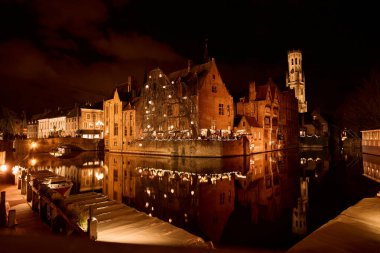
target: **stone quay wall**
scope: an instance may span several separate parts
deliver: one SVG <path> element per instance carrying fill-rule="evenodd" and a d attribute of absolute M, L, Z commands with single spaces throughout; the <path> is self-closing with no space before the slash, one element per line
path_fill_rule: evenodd
<path fill-rule="evenodd" d="M 150 155 L 181 156 L 190 157 L 223 157 L 247 155 L 250 155 L 249 143 L 248 138 L 244 137 L 237 140 L 162 140 L 136 140 L 128 144 L 124 151 L 126 153 Z"/>

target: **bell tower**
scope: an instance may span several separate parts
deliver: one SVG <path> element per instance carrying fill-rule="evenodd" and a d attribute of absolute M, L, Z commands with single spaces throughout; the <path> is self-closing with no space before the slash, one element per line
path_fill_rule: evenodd
<path fill-rule="evenodd" d="M 307 105 L 305 89 L 305 77 L 304 73 L 302 69 L 302 52 L 299 50 L 289 50 L 288 53 L 288 72 L 286 75 L 286 86 L 290 88 L 295 90 L 295 95 L 298 100 L 298 112 L 303 113 L 307 112 Z"/>

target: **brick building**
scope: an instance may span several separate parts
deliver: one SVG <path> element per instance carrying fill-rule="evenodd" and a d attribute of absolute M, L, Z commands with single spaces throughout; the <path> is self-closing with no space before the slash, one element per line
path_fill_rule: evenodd
<path fill-rule="evenodd" d="M 255 148 L 250 152 L 259 152 L 272 150 L 282 148 L 278 137 L 279 119 L 279 96 L 280 92 L 276 84 L 271 79 L 264 85 L 256 86 L 255 82 L 249 82 L 249 94 L 248 98 L 244 97 L 240 99 L 236 106 L 237 111 L 237 115 L 243 115 L 247 117 L 253 117 L 257 123 L 257 127 L 251 129 L 250 135 L 251 135 L 250 141 L 255 143 Z M 237 126 L 236 131 L 242 130 L 240 122 Z M 258 130 L 260 127 L 262 130 Z"/>
<path fill-rule="evenodd" d="M 190 137 L 195 138 L 201 135 L 205 136 L 209 134 L 228 135 L 232 129 L 234 116 L 233 105 L 233 99 L 221 77 L 214 59 L 199 65 L 191 66 L 190 60 L 187 68 L 179 70 L 167 75 L 160 69 L 155 69 L 150 72 L 147 81 L 144 85 L 142 92 L 143 116 L 143 133 L 149 136 L 160 137 Z"/>

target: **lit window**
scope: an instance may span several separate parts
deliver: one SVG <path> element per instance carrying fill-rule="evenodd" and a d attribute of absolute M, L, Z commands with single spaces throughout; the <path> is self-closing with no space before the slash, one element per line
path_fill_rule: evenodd
<path fill-rule="evenodd" d="M 114 136 L 117 136 L 118 134 L 118 123 L 114 123 Z"/>
<path fill-rule="evenodd" d="M 212 86 L 212 93 L 217 93 L 217 87 L 216 86 Z"/>

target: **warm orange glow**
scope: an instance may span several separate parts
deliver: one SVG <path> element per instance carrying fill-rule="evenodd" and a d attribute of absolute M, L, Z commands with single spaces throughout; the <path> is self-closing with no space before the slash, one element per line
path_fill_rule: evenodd
<path fill-rule="evenodd" d="M 32 150 L 33 149 L 37 148 L 37 143 L 36 142 L 32 142 L 31 145 Z"/>

